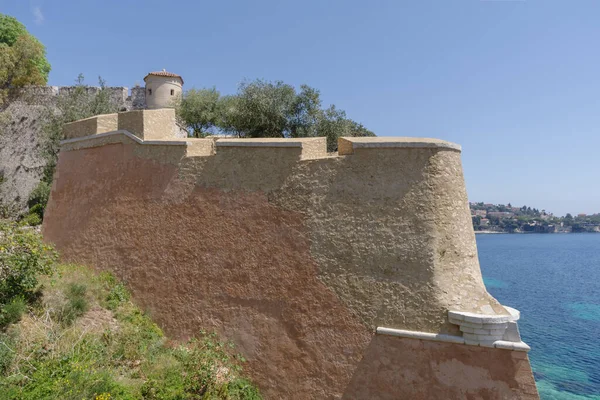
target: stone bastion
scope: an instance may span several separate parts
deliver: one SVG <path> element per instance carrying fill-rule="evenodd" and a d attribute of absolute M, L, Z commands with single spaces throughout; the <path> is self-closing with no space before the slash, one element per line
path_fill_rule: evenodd
<path fill-rule="evenodd" d="M 339 153 L 327 154 L 325 138 L 270 139 L 178 138 L 173 109 L 158 109 L 104 115 L 66 125 L 55 178 L 43 225 L 44 239 L 55 244 L 66 261 L 88 264 L 99 270 L 110 270 L 126 281 L 138 303 L 174 338 L 188 338 L 202 330 L 217 331 L 225 340 L 231 340 L 248 361 L 246 369 L 268 399 L 538 399 L 527 353 L 529 347 L 521 341 L 517 326 L 519 311 L 502 305 L 487 293 L 482 279 L 462 171 L 459 146 L 442 140 L 403 137 L 339 138 Z"/>

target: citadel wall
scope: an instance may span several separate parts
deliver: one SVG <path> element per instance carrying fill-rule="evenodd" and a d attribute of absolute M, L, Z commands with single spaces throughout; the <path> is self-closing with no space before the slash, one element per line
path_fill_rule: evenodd
<path fill-rule="evenodd" d="M 327 156 L 325 139 L 179 139 L 169 136 L 172 110 L 147 111 L 97 117 L 117 120 L 118 131 L 82 120 L 66 126 L 70 139 L 64 140 L 43 227 L 44 238 L 56 245 L 66 260 L 112 271 L 127 282 L 135 298 L 172 337 L 185 338 L 204 330 L 216 330 L 224 338 L 233 341 L 248 361 L 247 369 L 267 398 L 420 399 L 446 398 L 499 399 L 538 399 L 527 355 L 528 348 L 520 339 L 516 324 L 519 312 L 503 306 L 487 293 L 481 277 L 460 160 L 460 146 L 433 139 L 399 138 L 340 138 L 339 155 Z M 142 124 L 132 128 L 128 121 L 141 119 Z"/>
<path fill-rule="evenodd" d="M 29 104 L 47 105 L 56 102 L 57 98 L 62 95 L 66 95 L 75 90 L 78 86 L 32 86 L 21 89 L 19 96 Z M 105 88 L 109 93 L 110 100 L 112 104 L 117 104 L 124 111 L 138 110 L 146 108 L 145 88 L 137 86 L 130 89 L 126 87 L 107 87 Z M 100 87 L 86 86 L 85 89 L 89 95 L 97 94 L 101 89 Z"/>

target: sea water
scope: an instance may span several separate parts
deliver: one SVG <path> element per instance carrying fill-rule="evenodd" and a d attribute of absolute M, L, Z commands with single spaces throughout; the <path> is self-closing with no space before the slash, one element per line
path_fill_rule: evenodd
<path fill-rule="evenodd" d="M 488 291 L 502 303 L 522 311 L 519 326 L 522 338 L 532 349 L 529 354 L 539 392 L 542 400 L 600 400 L 600 234 L 507 234 L 485 235 L 476 235 L 481 268 Z"/>

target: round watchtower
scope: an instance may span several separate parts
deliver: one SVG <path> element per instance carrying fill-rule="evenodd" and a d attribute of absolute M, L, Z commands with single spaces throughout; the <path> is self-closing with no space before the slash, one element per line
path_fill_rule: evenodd
<path fill-rule="evenodd" d="M 150 109 L 169 108 L 174 106 L 174 102 L 176 98 L 182 95 L 183 79 L 178 75 L 167 71 L 163 69 L 162 71 L 152 72 L 148 73 L 144 79 L 145 83 L 145 96 L 147 108 Z"/>

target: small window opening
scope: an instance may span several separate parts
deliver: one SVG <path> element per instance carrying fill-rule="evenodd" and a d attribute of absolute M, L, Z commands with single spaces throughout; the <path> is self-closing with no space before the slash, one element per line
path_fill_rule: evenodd
<path fill-rule="evenodd" d="M 174 89 L 170 89 L 172 90 L 170 92 L 172 97 L 174 94 Z"/>
<path fill-rule="evenodd" d="M 148 89 L 148 94 L 151 95 L 152 95 L 152 89 Z"/>

